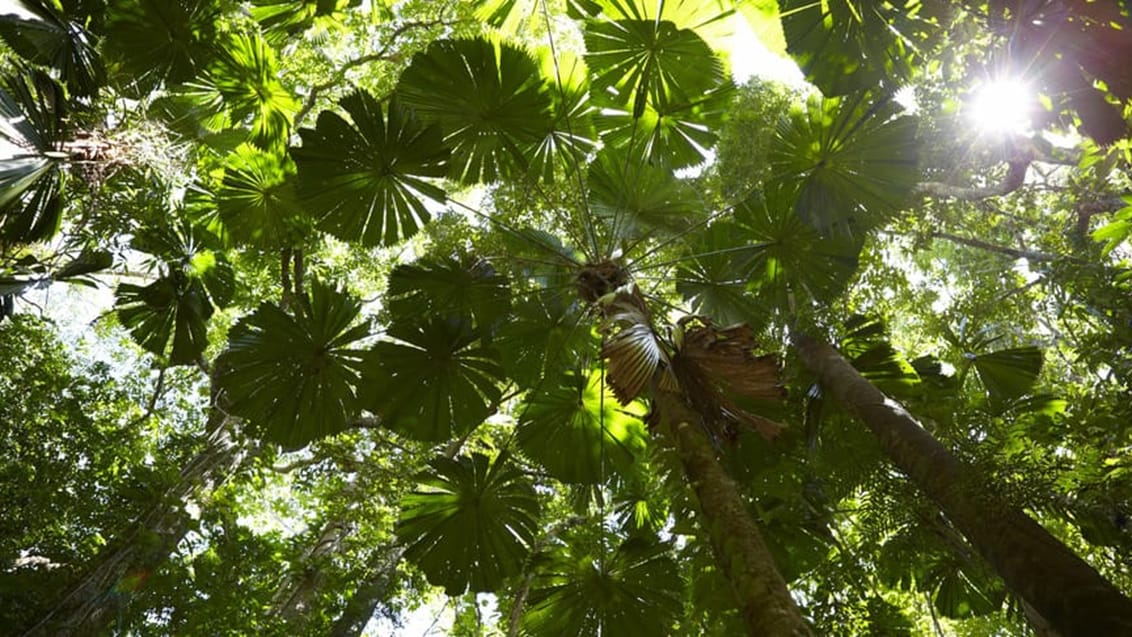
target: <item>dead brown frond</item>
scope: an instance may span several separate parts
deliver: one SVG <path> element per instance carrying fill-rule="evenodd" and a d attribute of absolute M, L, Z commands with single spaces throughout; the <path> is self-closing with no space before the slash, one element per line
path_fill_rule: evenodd
<path fill-rule="evenodd" d="M 753 351 L 757 346 L 751 329 L 746 323 L 718 329 L 707 317 L 690 316 L 682 319 L 678 325 L 683 334 L 683 341 L 672 362 L 674 372 L 687 399 L 698 412 L 705 415 L 718 414 L 714 422 L 704 422 L 707 427 L 720 430 L 713 432 L 729 438 L 735 436 L 729 425 L 742 424 L 753 429 L 768 439 L 775 439 L 784 425 L 739 407 L 731 397 L 759 400 L 776 400 L 784 398 L 785 392 L 778 378 L 778 363 L 776 354 L 756 356 Z"/>

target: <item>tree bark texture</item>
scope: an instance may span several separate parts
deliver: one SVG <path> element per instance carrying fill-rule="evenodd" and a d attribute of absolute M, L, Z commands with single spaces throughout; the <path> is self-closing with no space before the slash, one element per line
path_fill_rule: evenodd
<path fill-rule="evenodd" d="M 921 182 L 916 185 L 915 192 L 937 198 L 949 198 L 970 201 L 974 201 L 1006 195 L 1020 188 L 1024 183 L 1027 170 L 1032 160 L 1028 154 L 1008 161 L 1008 171 L 1002 182 L 982 187 L 967 187 L 955 186 L 939 182 Z"/>
<path fill-rule="evenodd" d="M 755 523 L 751 517 L 741 497 L 737 486 L 722 467 L 699 419 L 676 393 L 658 392 L 656 403 L 663 429 L 671 438 L 681 460 L 686 476 L 697 496 L 702 517 L 701 526 L 708 534 L 717 562 L 734 590 L 740 613 L 751 637 L 795 637 L 812 635 L 811 630 L 796 606 Z"/>
<path fill-rule="evenodd" d="M 1132 635 L 1132 601 L 1030 517 L 996 495 L 991 486 L 978 478 L 975 469 L 962 463 L 914 419 L 900 404 L 890 399 L 865 379 L 831 346 L 798 333 L 793 340 L 806 367 L 819 377 L 823 387 L 835 400 L 869 427 L 890 459 L 935 503 L 1016 594 L 1064 637 L 1088 637 Z"/>
<path fill-rule="evenodd" d="M 332 627 L 329 637 L 360 637 L 379 604 L 388 597 L 390 587 L 395 581 L 398 566 L 405 551 L 405 547 L 395 547 L 386 552 L 379 552 L 370 568 L 370 573 L 360 584 L 347 603 L 345 608 Z"/>
<path fill-rule="evenodd" d="M 215 410 L 210 420 L 205 448 L 190 460 L 182 470 L 178 482 L 166 491 L 155 505 L 135 522 L 129 531 L 96 559 L 94 564 L 41 621 L 24 632 L 24 636 L 79 636 L 100 634 L 128 598 L 167 558 L 189 530 L 189 517 L 184 508 L 187 503 L 207 500 L 250 455 L 237 446 L 231 438 L 231 425 L 236 420 Z"/>
<path fill-rule="evenodd" d="M 340 550 L 345 539 L 354 531 L 354 525 L 344 520 L 335 519 L 325 524 L 316 542 L 307 548 L 294 566 L 292 572 L 285 577 L 273 600 L 271 613 L 285 622 L 292 631 L 301 632 L 305 627 L 315 601 L 325 582 L 325 563 Z"/>

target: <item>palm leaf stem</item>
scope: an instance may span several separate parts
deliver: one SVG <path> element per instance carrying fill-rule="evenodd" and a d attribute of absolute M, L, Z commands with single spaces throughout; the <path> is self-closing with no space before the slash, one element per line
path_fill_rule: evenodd
<path fill-rule="evenodd" d="M 542 0 L 541 5 L 544 20 L 548 36 L 548 40 L 554 67 L 556 84 L 563 102 L 566 103 L 565 89 L 563 84 L 556 46 L 551 23 L 550 14 L 546 0 Z M 577 179 L 582 203 L 583 210 L 588 213 L 590 209 L 588 193 L 577 158 L 574 153 L 566 153 L 573 166 L 574 174 Z M 587 224 L 589 238 L 592 244 L 593 253 L 595 260 L 600 253 L 597 237 L 592 224 Z M 573 130 L 569 116 L 565 120 L 567 134 L 573 136 Z"/>

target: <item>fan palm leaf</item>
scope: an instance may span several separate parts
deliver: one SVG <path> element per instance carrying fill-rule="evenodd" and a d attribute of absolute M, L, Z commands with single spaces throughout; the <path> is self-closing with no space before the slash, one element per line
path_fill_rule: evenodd
<path fill-rule="evenodd" d="M 430 583 L 444 587 L 449 595 L 458 595 L 468 591 L 496 591 L 506 578 L 519 572 L 525 562 L 535 534 L 539 505 L 535 490 L 520 470 L 505 455 L 490 459 L 480 453 L 456 459 L 442 458 L 432 461 L 430 469 L 418 476 L 419 486 L 402 500 L 402 513 L 396 529 L 397 537 L 407 544 L 406 558 L 412 561 L 424 572 Z"/>
<path fill-rule="evenodd" d="M 369 336 L 369 325 L 359 321 L 360 303 L 343 292 L 317 280 L 311 287 L 310 295 L 300 299 L 293 316 L 271 303 L 265 303 L 231 329 L 227 351 L 219 359 L 219 385 L 226 393 L 229 411 L 247 419 L 269 440 L 290 448 L 302 447 L 314 440 L 343 430 L 360 410 L 363 351 L 354 348 L 358 341 Z"/>
<path fill-rule="evenodd" d="M 429 180 L 446 175 L 450 150 L 444 143 L 439 126 L 424 124 L 395 97 L 383 108 L 376 98 L 364 91 L 357 91 L 341 99 L 340 104 L 351 120 L 326 110 L 320 114 L 315 129 L 300 129 L 303 145 L 290 151 L 298 168 L 300 200 L 321 228 L 345 241 L 355 241 L 367 246 L 392 245 L 415 234 L 431 217 L 422 198 L 443 202 L 445 197 L 444 191 Z"/>

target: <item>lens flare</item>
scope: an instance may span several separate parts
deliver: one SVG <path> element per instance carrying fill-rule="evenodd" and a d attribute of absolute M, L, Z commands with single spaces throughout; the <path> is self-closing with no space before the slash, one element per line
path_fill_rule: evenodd
<path fill-rule="evenodd" d="M 1004 78 L 988 81 L 976 90 L 969 104 L 969 114 L 975 125 L 985 133 L 1020 133 L 1030 128 L 1031 122 L 1030 117 L 1035 98 L 1033 91 L 1026 83 L 1016 79 Z"/>

